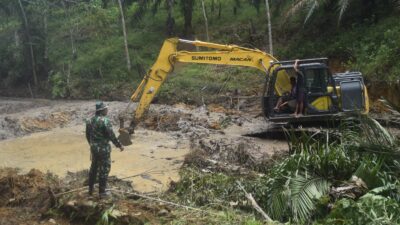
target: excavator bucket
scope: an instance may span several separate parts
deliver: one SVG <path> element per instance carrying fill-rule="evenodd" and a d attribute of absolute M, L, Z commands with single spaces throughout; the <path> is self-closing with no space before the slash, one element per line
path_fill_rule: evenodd
<path fill-rule="evenodd" d="M 131 134 L 128 130 L 124 128 L 124 120 L 121 116 L 119 119 L 120 121 L 120 125 L 119 134 L 118 138 L 121 144 L 125 146 L 128 146 L 132 144 L 131 138 Z"/>
<path fill-rule="evenodd" d="M 131 136 L 127 130 L 125 129 L 121 129 L 119 130 L 119 134 L 118 138 L 121 144 L 125 146 L 128 146 L 132 144 L 131 137 Z"/>

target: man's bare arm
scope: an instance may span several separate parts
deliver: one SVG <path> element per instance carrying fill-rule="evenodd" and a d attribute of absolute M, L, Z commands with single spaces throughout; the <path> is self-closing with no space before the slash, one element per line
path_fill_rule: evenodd
<path fill-rule="evenodd" d="M 296 58 L 294 66 L 294 70 L 297 72 L 299 72 L 299 60 L 297 59 Z"/>

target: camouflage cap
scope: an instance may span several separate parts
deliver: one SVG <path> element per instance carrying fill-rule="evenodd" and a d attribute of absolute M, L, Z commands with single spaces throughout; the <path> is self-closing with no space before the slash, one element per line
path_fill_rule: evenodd
<path fill-rule="evenodd" d="M 97 103 L 96 101 L 96 112 L 106 109 L 107 107 L 102 101 L 98 101 Z"/>

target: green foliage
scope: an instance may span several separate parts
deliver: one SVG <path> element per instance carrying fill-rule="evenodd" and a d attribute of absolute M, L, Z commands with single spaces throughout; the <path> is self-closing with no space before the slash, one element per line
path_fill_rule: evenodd
<path fill-rule="evenodd" d="M 262 73 L 254 69 L 223 66 L 191 65 L 186 65 L 185 67 L 176 69 L 176 70 L 169 78 L 162 87 L 158 96 L 161 102 L 181 102 L 200 105 L 204 103 L 229 101 L 229 98 L 220 98 L 221 95 L 232 93 L 237 90 L 240 90 L 241 95 L 254 95 L 261 91 L 265 80 Z"/>
<path fill-rule="evenodd" d="M 319 29 L 324 29 L 326 22 L 321 22 L 321 25 L 315 24 L 310 24 L 303 28 L 303 30 L 290 40 L 287 48 L 278 48 L 277 51 L 285 58 L 293 57 L 294 54 L 297 57 L 315 57 L 316 51 L 322 56 L 327 56 L 342 62 L 340 70 L 355 70 L 360 71 L 371 80 L 387 80 L 391 81 L 399 79 L 400 73 L 400 67 L 397 62 L 400 60 L 398 52 L 400 51 L 399 42 L 400 23 L 394 22 L 398 20 L 398 15 L 389 15 L 375 23 L 367 19 L 362 23 L 353 23 L 349 25 L 328 30 L 317 35 L 317 31 L 316 27 L 321 26 Z"/>
<path fill-rule="evenodd" d="M 385 224 L 396 224 L 400 223 L 400 207 L 399 203 L 395 200 L 387 197 L 370 193 L 367 193 L 358 200 L 356 201 L 349 199 L 342 199 L 335 203 L 332 212 L 323 220 L 315 224 Z"/>
<path fill-rule="evenodd" d="M 230 208 L 227 208 L 216 210 L 210 207 L 202 208 L 203 212 L 196 213 L 195 211 L 189 211 L 191 212 L 180 210 L 176 210 L 174 213 L 177 217 L 172 221 L 167 224 L 178 225 L 199 224 L 226 225 L 236 224 L 241 225 L 260 225 L 265 224 L 262 220 L 256 219 L 253 214 Z"/>
<path fill-rule="evenodd" d="M 304 177 L 299 174 L 290 181 L 289 188 L 291 192 L 289 198 L 291 206 L 292 214 L 295 221 L 302 221 L 306 220 L 310 218 L 311 212 L 315 210 L 315 204 L 313 201 L 320 198 L 328 192 L 330 184 L 325 179 L 321 178 Z"/>
<path fill-rule="evenodd" d="M 242 201 L 244 197 L 244 194 L 236 184 L 236 178 L 222 173 L 203 173 L 197 169 L 192 168 L 188 168 L 180 171 L 181 179 L 174 188 L 174 192 L 183 202 L 199 206 L 212 205 L 210 204 L 217 205 L 230 201 L 237 202 Z"/>
<path fill-rule="evenodd" d="M 316 201 L 328 192 L 330 184 L 324 179 L 307 176 L 297 174 L 290 177 L 270 177 L 266 183 L 267 189 L 265 192 L 267 196 L 268 201 L 262 201 L 263 205 L 267 207 L 268 211 L 273 218 L 281 221 L 290 218 L 297 222 L 305 221 L 309 220 L 311 216 L 316 209 Z"/>
<path fill-rule="evenodd" d="M 50 79 L 52 86 L 52 91 L 51 89 L 52 97 L 55 98 L 62 98 L 67 97 L 68 86 L 67 85 L 67 80 L 66 76 L 59 72 L 56 73 L 51 75 Z"/>
<path fill-rule="evenodd" d="M 99 220 L 96 224 L 97 225 L 110 225 L 115 224 L 110 220 L 113 218 L 113 214 L 112 213 L 114 209 L 115 206 L 113 206 L 103 212 L 100 219 Z"/>
<path fill-rule="evenodd" d="M 39 79 L 46 90 L 53 90 L 46 86 L 52 71 L 63 71 L 64 65 L 71 64 L 71 92 L 69 98 L 93 98 L 109 90 L 115 90 L 122 84 L 130 83 L 133 88 L 138 84 L 144 73 L 152 64 L 156 58 L 163 40 L 168 37 L 166 22 L 170 12 L 174 20 L 174 35 L 181 36 L 185 33 L 193 34 L 193 38 L 205 39 L 204 21 L 200 2 L 175 1 L 172 11 L 168 11 L 165 1 L 129 1 L 124 4 L 125 15 L 127 23 L 128 41 L 133 70 L 128 73 L 126 66 L 119 9 L 115 1 L 109 2 L 107 7 L 102 7 L 102 1 L 79 1 L 50 3 L 46 1 L 22 1 L 28 17 Z M 388 1 L 375 5 L 360 5 L 360 1 L 310 1 L 281 1 L 271 2 L 274 41 L 276 56 L 281 59 L 324 55 L 338 59 L 349 69 L 357 69 L 374 78 L 383 77 L 396 80 L 400 71 L 398 60 L 399 27 L 397 17 Z M 232 43 L 262 49 L 266 44 L 266 19 L 263 11 L 264 1 L 243 1 L 231 0 L 227 1 L 205 0 L 211 41 L 219 43 Z M 18 4 L 7 1 L 2 1 L 0 25 L 0 79 L 2 84 L 26 87 L 32 79 L 32 71 L 26 35 L 23 31 L 23 25 Z M 186 76 L 176 76 L 168 81 L 171 86 L 161 89 L 160 99 L 168 102 L 177 100 L 191 103 L 202 104 L 203 100 L 198 96 L 212 97 L 221 93 L 218 88 L 224 86 L 228 92 L 237 88 L 243 90 L 257 82 L 246 79 L 231 79 L 226 82 L 225 78 L 232 72 L 244 77 L 248 74 L 243 70 L 228 69 L 220 75 L 222 70 L 205 68 L 185 69 L 178 73 Z M 294 3 L 302 5 L 298 10 L 307 9 L 303 14 L 295 14 L 289 22 L 284 18 Z M 183 91 L 182 99 L 175 99 L 173 91 L 175 85 L 179 88 L 175 91 Z M 302 26 L 304 17 L 313 10 L 312 16 L 306 26 Z M 338 12 L 342 16 L 343 26 L 336 27 Z M 87 83 L 100 86 L 90 88 L 98 92 L 87 92 Z M 180 9 L 184 6 L 192 10 L 192 16 Z M 185 91 L 186 85 L 195 85 L 194 90 Z M 102 83 L 110 83 L 112 87 L 102 88 Z M 331 5 L 339 7 L 337 12 L 331 10 Z M 201 91 L 200 86 L 210 88 Z M 191 29 L 188 23 L 191 17 Z"/>
<path fill-rule="evenodd" d="M 272 218 L 282 221 L 292 220 L 296 222 L 304 222 L 316 217 L 323 217 L 327 212 L 327 204 L 324 195 L 328 194 L 330 185 L 337 186 L 347 181 L 354 175 L 362 179 L 373 193 L 385 193 L 392 200 L 398 200 L 397 182 L 399 175 L 399 148 L 393 138 L 381 125 L 371 118 L 361 116 L 359 124 L 348 125 L 341 129 L 337 137 L 338 132 L 322 134 L 309 135 L 304 133 L 297 136 L 289 131 L 289 138 L 292 155 L 280 162 L 270 169 L 268 175 L 261 179 L 253 188 L 257 200 L 261 206 L 267 209 Z"/>
<path fill-rule="evenodd" d="M 384 20 L 381 25 L 364 31 L 365 33 L 364 37 L 361 37 L 360 42 L 353 48 L 355 59 L 349 62 L 349 66 L 357 69 L 361 69 L 365 73 L 374 79 L 380 79 L 384 76 L 390 80 L 394 80 L 400 78 L 400 67 L 398 63 L 400 47 L 397 43 L 400 43 L 400 25 L 397 24 L 393 25 L 395 18 Z"/>

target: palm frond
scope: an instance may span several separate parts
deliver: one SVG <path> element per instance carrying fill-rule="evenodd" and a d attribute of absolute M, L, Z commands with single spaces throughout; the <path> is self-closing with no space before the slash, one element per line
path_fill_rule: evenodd
<path fill-rule="evenodd" d="M 328 192 L 330 185 L 328 181 L 323 178 L 305 177 L 307 176 L 298 175 L 292 179 L 289 185 L 290 193 L 290 199 L 291 209 L 294 220 L 298 222 L 307 220 L 311 217 L 312 213 L 316 208 L 315 202 L 314 200 L 319 198 Z"/>
<path fill-rule="evenodd" d="M 293 15 L 298 13 L 302 10 L 305 9 L 307 10 L 307 14 L 304 21 L 304 23 L 305 25 L 318 8 L 327 2 L 327 0 L 299 0 L 295 2 L 292 7 L 290 7 L 285 17 L 287 18 Z"/>
<path fill-rule="evenodd" d="M 314 12 L 318 7 L 319 5 L 319 1 L 313 1 L 312 5 L 311 3 L 307 14 L 307 15 L 304 21 L 304 24 L 306 24 L 309 19 Z"/>
<path fill-rule="evenodd" d="M 391 183 L 383 185 L 383 186 L 375 188 L 369 191 L 369 193 L 380 195 L 387 197 L 390 197 L 394 199 L 398 202 L 400 202 L 400 185 L 398 181 Z"/>
<path fill-rule="evenodd" d="M 339 17 L 338 22 L 340 23 L 341 20 L 344 14 L 344 13 L 347 9 L 349 5 L 350 1 L 351 0 L 340 0 L 338 4 L 339 4 Z"/>
<path fill-rule="evenodd" d="M 388 117 L 390 123 L 391 122 L 395 124 L 400 125 L 400 108 L 395 106 L 396 105 L 386 99 L 382 98 L 377 101 L 379 101 L 384 104 L 384 105 L 389 112 L 392 115 L 389 119 Z M 398 1 L 399 5 L 398 4 L 400 10 L 400 0 Z"/>
<path fill-rule="evenodd" d="M 269 206 L 268 210 L 270 215 L 274 218 L 280 220 L 284 218 L 285 214 L 288 210 L 289 205 L 288 204 L 288 195 L 287 180 L 282 177 L 279 180 L 279 178 L 274 180 L 274 184 L 270 193 Z"/>
<path fill-rule="evenodd" d="M 366 184 L 369 189 L 377 187 L 382 185 L 382 183 L 378 176 L 384 162 L 384 157 L 378 157 L 380 158 L 372 157 L 367 157 L 369 158 L 364 158 L 360 165 L 355 172 L 354 175 L 362 179 Z"/>
<path fill-rule="evenodd" d="M 268 210 L 270 215 L 275 219 L 282 220 L 289 217 L 293 218 L 296 222 L 305 221 L 311 217 L 316 207 L 316 199 L 318 199 L 329 191 L 330 184 L 326 179 L 297 174 L 290 177 L 281 177 L 275 179 L 269 193 Z"/>
<path fill-rule="evenodd" d="M 372 118 L 367 116 L 368 117 L 363 117 L 361 122 L 361 126 L 366 143 L 380 145 L 392 146 L 394 143 L 394 137 L 378 122 L 376 120 Z"/>
<path fill-rule="evenodd" d="M 292 16 L 293 15 L 297 13 L 303 9 L 305 8 L 305 6 L 309 5 L 309 4 L 319 0 L 298 0 L 298 1 L 294 3 L 292 7 L 291 6 L 288 12 L 287 11 L 286 17 Z"/>

